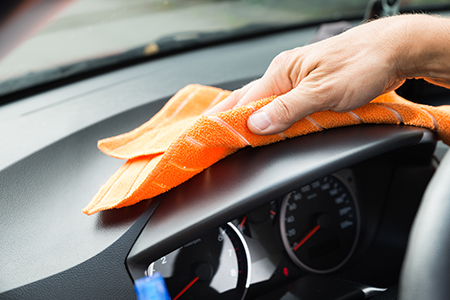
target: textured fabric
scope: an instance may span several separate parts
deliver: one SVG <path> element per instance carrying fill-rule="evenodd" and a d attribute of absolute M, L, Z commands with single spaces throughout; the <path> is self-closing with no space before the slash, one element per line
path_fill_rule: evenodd
<path fill-rule="evenodd" d="M 275 97 L 271 97 L 254 102 L 249 105 L 204 117 L 203 113 L 228 96 L 230 92 L 216 88 L 197 85 L 189 85 L 178 92 L 156 115 L 143 125 L 128 133 L 102 140 L 98 144 L 99 149 L 110 156 L 128 160 L 102 187 L 83 211 L 87 215 L 103 210 L 128 206 L 163 193 L 187 180 L 221 159 L 246 146 L 256 147 L 331 128 L 369 123 L 374 124 L 404 124 L 427 128 L 436 131 L 445 144 L 450 144 L 450 106 L 433 107 L 412 103 L 402 98 L 393 92 L 380 96 L 367 105 L 346 113 L 338 113 L 329 111 L 317 112 L 295 123 L 292 127 L 280 134 L 265 136 L 261 136 L 251 133 L 247 127 L 247 118 L 255 111 L 272 101 Z"/>

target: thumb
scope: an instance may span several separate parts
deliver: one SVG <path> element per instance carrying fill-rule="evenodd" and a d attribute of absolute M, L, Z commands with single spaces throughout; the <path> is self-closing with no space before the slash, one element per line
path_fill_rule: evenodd
<path fill-rule="evenodd" d="M 300 119 L 318 110 L 316 106 L 317 101 L 313 101 L 314 96 L 310 93 L 306 92 L 306 88 L 300 89 L 299 86 L 285 94 L 276 98 L 270 103 L 255 112 L 248 118 L 247 123 L 249 130 L 256 134 L 261 135 L 277 134 L 287 129 Z"/>

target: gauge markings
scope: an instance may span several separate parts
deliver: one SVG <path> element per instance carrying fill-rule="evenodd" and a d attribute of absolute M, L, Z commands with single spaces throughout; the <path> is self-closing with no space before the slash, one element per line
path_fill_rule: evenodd
<path fill-rule="evenodd" d="M 243 299 L 250 282 L 251 267 L 248 249 L 244 239 L 235 225 L 230 223 L 218 228 L 160 258 L 149 265 L 147 274 L 151 276 L 153 272 L 159 272 L 163 276 L 170 295 L 175 295 L 172 300 L 193 299 Z"/>
<path fill-rule="evenodd" d="M 332 272 L 338 269 L 347 262 L 355 249 L 359 233 L 359 213 L 357 203 L 352 190 L 341 177 L 337 174 L 324 177 L 309 184 L 294 190 L 285 196 L 281 206 L 280 215 L 280 224 L 281 236 L 287 253 L 295 263 L 306 270 L 320 274 Z M 350 170 L 344 170 L 339 173 L 347 173 L 343 178 L 353 177 Z"/>

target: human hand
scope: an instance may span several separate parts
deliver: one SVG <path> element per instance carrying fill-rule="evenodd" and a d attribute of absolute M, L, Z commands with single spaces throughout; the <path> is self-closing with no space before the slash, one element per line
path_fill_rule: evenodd
<path fill-rule="evenodd" d="M 281 53 L 271 63 L 263 77 L 235 91 L 226 99 L 209 111 L 207 115 L 248 104 L 253 101 L 274 95 L 280 95 L 276 99 L 250 116 L 247 123 L 249 129 L 255 134 L 275 134 L 283 131 L 302 118 L 317 111 L 330 110 L 337 112 L 346 112 L 366 104 L 378 96 L 396 89 L 408 78 L 423 77 L 416 67 L 419 51 L 413 52 L 410 58 L 404 53 L 415 41 L 410 29 L 412 23 L 411 18 L 421 18 L 421 16 L 401 16 L 382 19 L 358 26 L 339 35 L 320 42 Z"/>

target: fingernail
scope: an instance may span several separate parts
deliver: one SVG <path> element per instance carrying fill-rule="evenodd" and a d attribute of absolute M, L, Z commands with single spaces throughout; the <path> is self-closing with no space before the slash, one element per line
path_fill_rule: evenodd
<path fill-rule="evenodd" d="M 265 130 L 267 128 L 272 124 L 268 115 L 265 111 L 258 111 L 249 116 L 249 120 L 252 125 L 261 131 Z"/>

